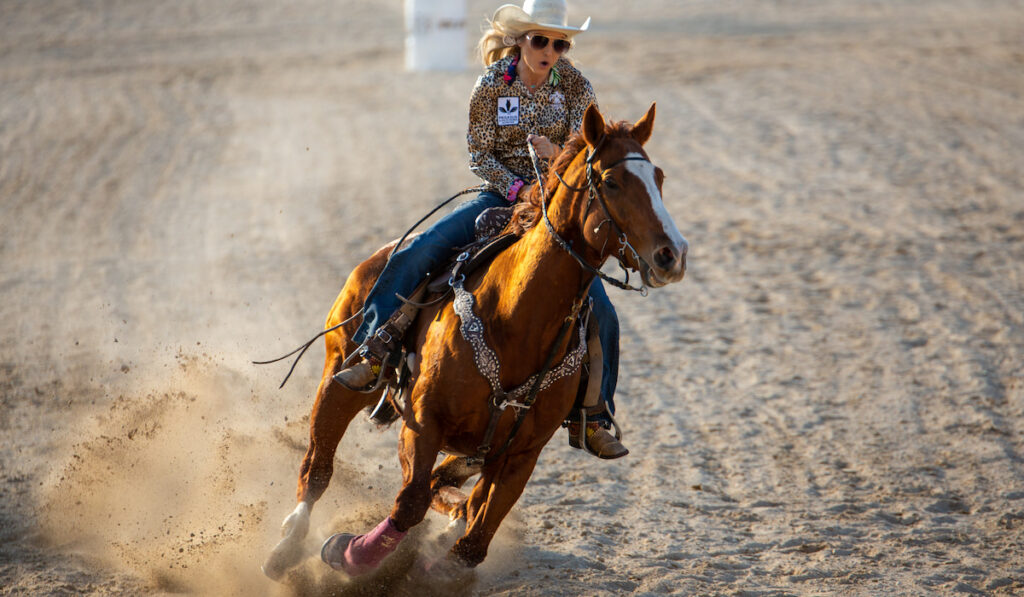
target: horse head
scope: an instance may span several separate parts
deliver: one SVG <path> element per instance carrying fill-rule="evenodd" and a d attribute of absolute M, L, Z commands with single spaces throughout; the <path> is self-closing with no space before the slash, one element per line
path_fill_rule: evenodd
<path fill-rule="evenodd" d="M 633 125 L 626 122 L 607 123 L 595 105 L 589 106 L 583 118 L 581 136 L 587 150 L 583 160 L 589 196 L 586 204 L 582 231 L 585 244 L 598 255 L 599 263 L 614 256 L 626 267 L 639 272 L 646 285 L 660 287 L 684 278 L 688 244 L 665 207 L 662 197 L 663 171 L 652 163 L 643 148 L 652 133 L 656 106 L 652 104 L 645 115 Z"/>

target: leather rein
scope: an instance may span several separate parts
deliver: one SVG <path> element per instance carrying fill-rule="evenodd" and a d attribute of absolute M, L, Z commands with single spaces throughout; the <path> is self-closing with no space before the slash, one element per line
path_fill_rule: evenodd
<path fill-rule="evenodd" d="M 648 294 L 648 289 L 642 275 L 640 288 L 629 284 L 629 270 L 625 260 L 625 252 L 628 248 L 636 262 L 650 269 L 650 265 L 643 259 L 629 241 L 627 236 L 611 213 L 602 192 L 594 178 L 594 173 L 598 171 L 593 164 L 608 135 L 604 135 L 588 154 L 585 161 L 587 177 L 585 187 L 577 187 L 566 182 L 557 170 L 553 172 L 562 185 L 575 192 L 588 191 L 587 205 L 584 211 L 584 215 L 589 212 L 591 204 L 596 197 L 606 216 L 605 222 L 609 222 L 618 238 L 620 246 L 616 258 L 626 278 L 620 281 L 606 274 L 590 264 L 572 248 L 571 244 L 558 234 L 548 216 L 547 209 L 547 197 L 543 177 L 540 171 L 540 159 L 531 143 L 528 146 L 542 199 L 542 216 L 546 227 L 557 244 L 574 258 L 582 268 L 614 286 L 626 290 L 638 291 L 645 298 Z M 598 173 L 598 180 L 602 179 L 604 174 L 622 163 L 629 161 L 644 161 L 650 163 L 649 159 L 639 156 L 621 158 Z M 595 233 L 605 223 L 603 222 L 595 229 Z"/>
<path fill-rule="evenodd" d="M 466 457 L 466 464 L 471 467 L 481 466 L 498 458 L 509 448 L 524 420 L 526 413 L 534 403 L 539 392 L 546 386 L 545 382 L 559 348 L 564 343 L 573 324 L 580 315 L 589 287 L 588 279 L 579 290 L 569 315 L 563 320 L 561 328 L 540 372 L 534 376 L 529 392 L 521 403 L 508 400 L 508 395 L 502 391 L 494 391 L 489 401 L 490 417 L 483 439 L 475 455 Z M 625 248 L 629 248 L 637 262 L 649 267 L 629 242 L 627 236 L 613 217 L 593 176 L 596 169 L 592 163 L 607 136 L 603 136 L 586 158 L 587 172 L 587 187 L 580 188 L 567 183 L 557 171 L 555 173 L 562 185 L 575 192 L 588 191 L 587 214 L 595 196 L 618 236 L 620 244 L 617 259 L 626 276 L 624 282 L 608 276 L 582 258 L 563 237 L 557 233 L 547 214 L 547 200 L 543 178 L 539 169 L 539 159 L 531 143 L 528 147 L 542 197 L 542 214 L 546 227 L 558 245 L 573 257 L 582 268 L 619 288 L 640 292 L 643 296 L 647 296 L 647 287 L 641 275 L 641 287 L 636 287 L 629 285 L 629 271 L 625 264 Z M 502 414 L 507 406 L 515 407 L 516 418 L 505 442 L 497 451 L 491 453 L 493 437 Z M 651 161 L 640 156 L 623 158 L 601 171 L 599 176 L 626 161 Z"/>

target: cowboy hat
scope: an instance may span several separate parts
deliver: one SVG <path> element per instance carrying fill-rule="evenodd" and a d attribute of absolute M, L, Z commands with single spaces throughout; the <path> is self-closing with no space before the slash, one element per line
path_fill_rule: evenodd
<path fill-rule="evenodd" d="M 567 17 L 567 5 L 565 0 L 525 0 L 522 8 L 513 4 L 506 4 L 499 7 L 494 14 L 492 21 L 509 29 L 517 31 L 545 30 L 561 32 L 570 38 L 580 32 L 587 30 L 590 22 L 589 16 L 579 28 L 569 27 Z"/>

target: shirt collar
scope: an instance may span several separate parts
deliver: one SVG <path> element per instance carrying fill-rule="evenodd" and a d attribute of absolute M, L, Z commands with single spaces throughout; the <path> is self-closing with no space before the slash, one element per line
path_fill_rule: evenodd
<path fill-rule="evenodd" d="M 511 61 L 502 78 L 507 85 L 511 86 L 516 79 L 518 75 L 516 68 L 520 59 L 520 55 L 515 55 Z M 549 77 L 547 82 L 553 87 L 557 87 L 561 81 L 561 77 L 558 72 L 557 63 L 549 70 Z"/>

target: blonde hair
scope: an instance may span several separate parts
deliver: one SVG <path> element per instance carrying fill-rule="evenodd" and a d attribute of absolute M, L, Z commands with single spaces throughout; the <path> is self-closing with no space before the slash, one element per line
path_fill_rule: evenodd
<path fill-rule="evenodd" d="M 528 32 L 514 30 L 502 24 L 488 19 L 486 22 L 488 27 L 484 32 L 477 45 L 479 53 L 485 67 L 512 54 L 519 54 L 520 49 L 514 42 L 512 46 L 506 44 L 506 38 L 517 41 Z"/>
<path fill-rule="evenodd" d="M 486 20 L 488 27 L 483 34 L 477 45 L 483 63 L 486 67 L 510 55 L 518 55 L 521 51 L 518 43 L 530 30 L 516 30 L 496 22 Z M 566 53 L 560 57 L 570 64 L 575 64 L 574 60 Z M 506 37 L 512 39 L 514 44 L 510 46 L 505 44 Z"/>

